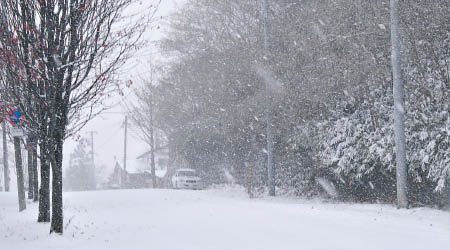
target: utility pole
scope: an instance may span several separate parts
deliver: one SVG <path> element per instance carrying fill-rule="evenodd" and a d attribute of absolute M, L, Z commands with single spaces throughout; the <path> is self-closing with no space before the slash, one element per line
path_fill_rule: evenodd
<path fill-rule="evenodd" d="M 91 178 L 91 183 L 92 187 L 91 188 L 95 190 L 96 188 L 95 168 L 94 153 L 94 134 L 98 133 L 95 131 L 88 131 L 87 133 L 91 134 L 90 135 L 91 154 L 91 167 L 90 171 L 91 171 L 90 175 L 92 179 Z"/>
<path fill-rule="evenodd" d="M 124 127 L 124 151 L 123 168 L 122 184 L 122 188 L 124 188 L 126 183 L 127 175 L 126 168 L 127 150 L 127 134 L 128 118 L 129 117 L 125 116 Z"/>
<path fill-rule="evenodd" d="M 398 0 L 390 0 L 391 18 L 391 31 L 392 53 L 391 57 L 392 63 L 393 85 L 394 107 L 394 128 L 396 155 L 397 200 L 397 204 L 398 208 L 408 208 L 407 189 L 407 178 L 406 151 L 405 125 L 404 116 L 405 111 L 403 98 L 404 90 L 404 83 L 402 74 L 401 63 L 400 38 L 399 35 L 399 5 Z"/>
<path fill-rule="evenodd" d="M 4 176 L 4 190 L 5 192 L 9 192 L 9 185 L 10 181 L 9 176 L 8 155 L 7 141 L 6 128 L 6 122 L 5 119 L 2 123 L 3 144 L 3 158 Z"/>
<path fill-rule="evenodd" d="M 266 118 L 266 130 L 267 136 L 266 134 L 267 144 L 267 168 L 268 180 L 269 196 L 275 196 L 275 182 L 274 178 L 275 172 L 273 164 L 273 144 L 272 121 L 272 115 L 271 104 L 272 100 L 271 95 L 269 92 L 270 90 L 268 81 L 264 81 L 266 82 L 265 90 L 266 94 L 266 108 L 265 112 Z M 265 55 L 265 59 L 268 60 L 270 46 L 269 27 L 269 4 L 268 0 L 264 0 L 264 5 L 263 9 L 264 15 L 264 41 Z"/>

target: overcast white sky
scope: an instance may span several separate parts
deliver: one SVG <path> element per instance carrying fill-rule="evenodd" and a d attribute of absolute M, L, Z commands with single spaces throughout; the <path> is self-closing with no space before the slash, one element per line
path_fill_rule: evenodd
<path fill-rule="evenodd" d="M 95 162 L 97 166 L 104 165 L 111 171 L 114 166 L 116 159 L 122 164 L 124 153 L 123 147 L 124 143 L 124 130 L 123 126 L 125 114 L 124 102 L 132 102 L 136 97 L 131 92 L 139 86 L 139 81 L 138 76 L 145 75 L 147 63 L 151 56 L 155 59 L 160 56 L 157 50 L 152 45 L 140 52 L 136 58 L 130 60 L 125 67 L 126 75 L 120 76 L 124 79 L 131 79 L 134 83 L 132 87 L 125 92 L 125 97 L 113 97 L 113 101 L 119 104 L 88 123 L 78 135 L 89 139 L 88 131 L 95 131 L 94 140 L 94 144 Z M 146 144 L 142 142 L 134 131 L 129 129 L 127 148 L 127 159 L 131 160 L 148 150 Z M 185 0 L 162 0 L 161 4 L 158 9 L 155 20 L 167 19 L 168 16 L 182 6 Z M 70 138 L 66 140 L 64 147 L 64 161 L 66 167 L 70 159 L 70 155 L 77 143 Z M 160 29 L 152 28 L 145 33 L 145 39 L 152 41 L 156 41 L 161 38 L 164 28 Z M 160 0 L 143 0 L 135 7 L 139 8 L 143 5 L 155 4 Z M 151 26 L 156 27 L 159 23 L 155 23 Z M 127 168 L 132 168 L 132 166 L 127 166 Z"/>

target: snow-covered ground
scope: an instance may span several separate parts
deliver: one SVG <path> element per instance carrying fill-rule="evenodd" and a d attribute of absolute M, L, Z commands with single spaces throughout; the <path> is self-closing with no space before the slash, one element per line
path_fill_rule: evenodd
<path fill-rule="evenodd" d="M 181 190 L 123 190 L 88 192 L 75 192 L 65 193 L 65 234 L 61 236 L 48 234 L 49 225 L 36 223 L 37 204 L 29 203 L 26 212 L 17 213 L 16 193 L 0 193 L 0 250 L 45 249 L 75 249 L 79 250 L 124 249 L 134 250 L 147 249 L 158 250 L 162 249 L 173 250 L 277 250 L 300 249 L 349 250 L 390 249 L 445 250 L 450 249 L 450 213 L 426 208 L 401 210 L 385 205 L 357 205 L 324 203 L 317 201 L 296 200 L 283 198 L 249 200 L 241 189 L 195 191 Z"/>

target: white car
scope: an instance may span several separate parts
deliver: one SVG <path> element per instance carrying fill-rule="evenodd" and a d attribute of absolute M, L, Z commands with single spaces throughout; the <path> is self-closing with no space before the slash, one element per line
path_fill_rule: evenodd
<path fill-rule="evenodd" d="M 195 170 L 191 169 L 178 169 L 172 178 L 172 187 L 176 189 L 184 188 L 189 189 L 201 189 L 202 187 L 201 179 L 198 175 Z"/>

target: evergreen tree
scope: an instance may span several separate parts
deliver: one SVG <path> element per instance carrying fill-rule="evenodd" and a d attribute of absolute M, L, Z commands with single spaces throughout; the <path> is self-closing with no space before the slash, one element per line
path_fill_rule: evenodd
<path fill-rule="evenodd" d="M 65 189 L 74 191 L 78 191 L 91 190 L 95 189 L 95 176 L 92 175 L 93 171 L 92 170 L 93 167 L 91 159 L 88 152 L 87 145 L 88 141 L 85 139 L 81 139 L 74 150 L 70 155 L 70 165 L 66 172 L 65 177 Z"/>

